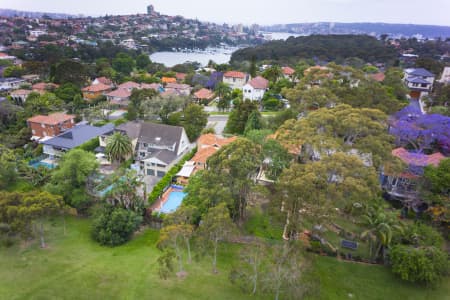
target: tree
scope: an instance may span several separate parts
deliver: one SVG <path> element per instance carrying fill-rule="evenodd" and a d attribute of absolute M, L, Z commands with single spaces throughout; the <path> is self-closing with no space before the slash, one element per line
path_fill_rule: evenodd
<path fill-rule="evenodd" d="M 73 149 L 61 157 L 58 168 L 53 172 L 51 181 L 47 186 L 48 190 L 56 194 L 63 195 L 66 203 L 78 209 L 85 209 L 89 201 L 84 195 L 85 185 L 89 176 L 96 171 L 98 167 L 98 163 L 94 154 L 80 149 Z"/>
<path fill-rule="evenodd" d="M 367 228 L 367 230 L 363 231 L 361 235 L 363 239 L 367 238 L 369 241 L 369 254 L 372 259 L 376 259 L 381 255 L 384 262 L 386 258 L 386 250 L 390 247 L 395 233 L 403 233 L 403 228 L 399 223 L 395 215 L 389 213 L 380 205 L 370 205 L 367 213 L 363 217 L 363 223 Z"/>
<path fill-rule="evenodd" d="M 249 117 L 253 111 L 257 111 L 257 104 L 252 101 L 247 100 L 245 101 L 239 101 L 233 110 L 230 114 L 225 129 L 226 132 L 232 134 L 243 134 Z"/>
<path fill-rule="evenodd" d="M 302 158 L 306 160 L 313 159 L 319 159 L 324 156 L 339 151 L 346 152 L 357 151 L 361 158 L 368 155 L 370 158 L 368 164 L 372 164 L 377 169 L 383 164 L 393 160 L 391 153 L 392 145 L 392 139 L 387 130 L 387 116 L 379 110 L 363 108 L 364 109 L 353 108 L 347 105 L 339 105 L 332 109 L 320 109 L 310 113 L 305 117 L 298 120 L 288 120 L 277 132 L 277 140 L 284 145 L 296 145 L 301 144 L 303 149 Z"/>
<path fill-rule="evenodd" d="M 442 223 L 442 225 L 448 224 L 450 221 L 450 159 L 446 159 L 441 161 L 437 168 L 431 165 L 424 168 L 424 174 L 421 180 L 421 186 L 422 194 L 427 201 L 432 205 L 430 212 L 433 220 Z"/>
<path fill-rule="evenodd" d="M 361 206 L 367 205 L 377 194 L 380 188 L 377 178 L 377 174 L 373 168 L 366 167 L 356 156 L 338 152 L 321 160 L 306 164 L 292 164 L 289 168 L 284 170 L 277 182 L 279 204 L 286 216 L 285 226 L 283 235 L 285 239 L 294 239 L 303 227 L 306 221 L 312 221 L 316 223 L 329 222 L 337 210 L 348 209 L 356 205 Z"/>
<path fill-rule="evenodd" d="M 210 246 L 212 249 L 213 259 L 212 264 L 214 273 L 217 273 L 217 254 L 218 250 L 219 242 L 223 241 L 231 235 L 235 229 L 235 226 L 230 217 L 229 212 L 224 202 L 215 207 L 211 208 L 208 212 L 203 218 L 198 230 L 198 236 L 206 242 L 205 246 Z"/>
<path fill-rule="evenodd" d="M 131 72 L 135 66 L 135 62 L 133 58 L 129 55 L 125 53 L 121 52 L 116 55 L 116 56 L 112 61 L 112 67 L 118 72 L 123 74 L 124 75 L 128 76 Z"/>
<path fill-rule="evenodd" d="M 142 213 L 144 209 L 144 200 L 142 196 L 138 194 L 138 189 L 142 188 L 143 183 L 134 170 L 126 170 L 124 175 L 121 171 L 113 177 L 113 186 L 110 192 L 107 193 L 106 198 L 107 200 L 112 206 L 134 211 L 138 214 Z"/>
<path fill-rule="evenodd" d="M 188 263 L 191 263 L 192 257 L 191 259 L 191 254 L 190 239 L 192 238 L 194 231 L 194 227 L 193 225 L 196 219 L 196 216 L 198 212 L 197 208 L 192 206 L 186 205 L 182 205 L 184 206 L 179 207 L 176 211 L 167 216 L 164 221 L 164 225 L 178 225 L 180 229 L 179 232 L 184 241 L 185 242 L 188 254 Z"/>
<path fill-rule="evenodd" d="M 128 112 L 127 116 L 128 120 L 135 120 L 138 118 L 143 118 L 144 114 L 143 107 L 141 107 L 142 103 L 148 101 L 157 95 L 156 91 L 152 89 L 133 89 L 130 98 L 130 103 L 128 108 Z"/>
<path fill-rule="evenodd" d="M 185 105 L 188 100 L 187 98 L 178 96 L 169 96 L 167 97 L 157 96 L 150 99 L 148 98 L 142 101 L 140 108 L 142 112 L 144 119 L 160 119 L 163 123 L 167 124 L 169 119 L 169 115 L 172 113 L 182 109 Z"/>
<path fill-rule="evenodd" d="M 82 96 L 81 95 L 81 89 L 72 83 L 65 83 L 55 90 L 55 94 L 58 98 L 63 99 L 65 103 L 69 103 L 73 101 L 76 95 Z"/>
<path fill-rule="evenodd" d="M 449 270 L 449 266 L 447 254 L 439 248 L 433 247 L 416 247 L 401 245 L 395 245 L 390 252 L 390 258 L 392 265 L 392 272 L 404 280 L 412 282 L 431 284 L 435 284 L 442 278 L 448 274 Z"/>
<path fill-rule="evenodd" d="M 252 56 L 249 70 L 249 73 L 252 78 L 256 77 L 257 66 L 256 65 L 256 56 Z"/>
<path fill-rule="evenodd" d="M 292 160 L 292 156 L 288 152 L 285 147 L 283 147 L 280 143 L 273 139 L 268 139 L 263 145 L 262 150 L 262 154 L 264 158 L 264 162 L 268 168 L 266 174 L 269 179 L 276 180 L 285 168 L 287 168 Z"/>
<path fill-rule="evenodd" d="M 219 82 L 215 87 L 215 93 L 219 98 L 220 99 L 224 99 L 224 100 L 229 98 L 231 92 L 231 88 L 226 84 L 222 82 Z"/>
<path fill-rule="evenodd" d="M 268 68 L 262 73 L 262 77 L 266 78 L 268 80 L 273 83 L 277 82 L 277 81 L 283 74 L 280 66 L 275 65 Z"/>
<path fill-rule="evenodd" d="M 111 247 L 120 245 L 131 239 L 132 235 L 142 222 L 142 217 L 132 211 L 121 208 L 117 208 L 110 206 L 105 206 L 93 220 L 92 231 L 92 238 L 102 245 L 111 246 Z"/>
<path fill-rule="evenodd" d="M 160 236 L 157 244 L 159 248 L 171 247 L 175 252 L 176 257 L 178 261 L 179 268 L 179 272 L 180 276 L 184 271 L 181 251 L 181 247 L 180 243 L 184 243 L 184 236 L 188 235 L 192 235 L 192 226 L 185 225 L 179 224 L 172 224 L 174 225 L 169 225 L 162 228 L 160 232 Z"/>
<path fill-rule="evenodd" d="M 73 60 L 64 60 L 56 65 L 54 73 L 54 82 L 61 84 L 67 83 L 71 83 L 78 87 L 82 87 L 87 80 L 88 76 L 87 72 L 83 64 Z"/>
<path fill-rule="evenodd" d="M 196 104 L 190 104 L 187 105 L 183 112 L 183 119 L 182 124 L 190 141 L 194 141 L 198 138 L 202 131 L 205 127 L 208 121 L 208 114 L 204 111 L 202 107 Z"/>
<path fill-rule="evenodd" d="M 145 70 L 151 63 L 151 61 L 148 55 L 146 54 L 141 54 L 136 57 L 136 65 L 138 69 Z"/>
<path fill-rule="evenodd" d="M 6 77 L 20 77 L 24 74 L 24 70 L 22 67 L 18 66 L 7 66 L 3 71 L 3 76 Z"/>
<path fill-rule="evenodd" d="M 173 261 L 176 255 L 175 254 L 173 250 L 169 249 L 165 249 L 160 257 L 158 257 L 157 261 L 159 266 L 158 271 L 158 273 L 161 279 L 168 279 L 169 275 L 174 271 L 174 268 Z"/>
<path fill-rule="evenodd" d="M 448 129 L 450 122 L 450 117 L 437 114 L 423 114 L 413 111 L 408 107 L 407 107 L 395 115 L 395 118 L 390 129 L 391 134 L 395 135 L 397 145 L 414 149 L 415 152 L 422 153 L 426 151 L 434 152 L 435 151 L 450 151 L 450 132 Z"/>
<path fill-rule="evenodd" d="M 259 243 L 253 243 L 248 245 L 241 250 L 238 263 L 232 269 L 229 276 L 230 280 L 233 284 L 237 285 L 245 292 L 251 293 L 253 295 L 257 294 L 257 292 L 263 288 L 259 286 L 264 285 L 263 278 L 265 268 L 266 259 L 268 252 L 266 245 Z"/>
<path fill-rule="evenodd" d="M 248 140 L 243 138 L 238 139 L 234 142 L 223 147 L 207 160 L 208 170 L 221 176 L 221 185 L 227 187 L 231 193 L 233 200 L 231 211 L 234 219 L 240 221 L 244 220 L 245 216 L 248 197 L 254 184 L 253 178 L 261 162 L 260 155 L 260 147 Z"/>
<path fill-rule="evenodd" d="M 252 111 L 248 118 L 247 123 L 246 121 L 245 127 L 244 134 L 252 130 L 257 130 L 262 129 L 263 126 L 262 121 L 261 115 L 258 110 L 253 110 L 255 111 Z"/>
<path fill-rule="evenodd" d="M 61 109 L 64 103 L 52 93 L 46 93 L 42 95 L 37 93 L 33 92 L 28 95 L 28 96 L 24 106 L 26 115 L 31 116 L 37 114 L 47 114 L 53 111 L 57 111 Z"/>
<path fill-rule="evenodd" d="M 4 192 L 0 194 L 0 215 L 2 222 L 6 223 L 14 234 L 21 234 L 26 237 L 30 236 L 32 233 L 32 226 L 33 222 L 37 222 L 39 226 L 40 243 L 42 248 L 46 247 L 44 236 L 44 221 L 50 216 L 58 214 L 64 206 L 63 201 L 61 196 L 53 195 L 47 192 L 10 193 Z"/>
<path fill-rule="evenodd" d="M 0 144 L 0 188 L 5 188 L 16 181 L 17 177 L 17 170 L 16 157 L 13 151 L 6 147 Z"/>
<path fill-rule="evenodd" d="M 131 141 L 129 137 L 125 134 L 119 132 L 115 132 L 110 136 L 108 137 L 105 152 L 111 161 L 119 163 L 119 164 L 133 154 L 133 150 Z"/>

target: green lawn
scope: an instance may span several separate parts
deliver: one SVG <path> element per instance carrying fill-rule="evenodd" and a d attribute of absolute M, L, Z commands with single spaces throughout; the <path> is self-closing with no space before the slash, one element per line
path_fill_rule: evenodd
<path fill-rule="evenodd" d="M 61 222 L 47 226 L 49 248 L 41 250 L 36 243 L 27 247 L 23 245 L 0 249 L 0 299 L 215 299 L 265 299 L 260 297 L 251 297 L 243 294 L 228 282 L 228 274 L 229 266 L 236 254 L 237 247 L 228 245 L 228 251 L 221 251 L 218 267 L 221 273 L 212 276 L 209 257 L 187 266 L 188 276 L 183 280 L 175 278 L 165 281 L 158 279 L 156 261 L 159 251 L 154 247 L 159 233 L 149 229 L 124 246 L 113 248 L 101 247 L 91 240 L 89 236 L 90 221 L 82 219 L 68 219 L 67 235 L 63 236 Z M 449 299 L 450 291 L 448 285 L 436 290 L 428 290 L 422 287 L 402 283 L 391 275 L 387 268 L 339 262 L 333 259 L 318 257 L 314 263 L 315 269 L 320 278 L 320 299 L 350 299 L 347 294 L 352 293 L 355 299 Z"/>

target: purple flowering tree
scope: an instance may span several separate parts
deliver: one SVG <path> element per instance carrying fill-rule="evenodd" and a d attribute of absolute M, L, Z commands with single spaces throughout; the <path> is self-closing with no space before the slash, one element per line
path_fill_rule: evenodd
<path fill-rule="evenodd" d="M 445 116 L 438 114 L 422 114 L 413 107 L 409 106 L 404 109 L 395 115 L 391 123 L 390 133 L 396 137 L 396 142 L 398 146 L 413 148 L 415 152 L 420 153 L 427 151 L 438 150 L 446 153 L 450 153 L 450 117 Z"/>

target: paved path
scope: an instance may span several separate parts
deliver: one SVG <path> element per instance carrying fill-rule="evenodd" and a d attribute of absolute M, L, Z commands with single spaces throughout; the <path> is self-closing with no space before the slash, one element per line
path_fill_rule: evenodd
<path fill-rule="evenodd" d="M 216 134 L 222 135 L 228 119 L 228 115 L 212 115 L 208 117 L 208 120 L 207 127 L 213 127 L 215 130 Z"/>

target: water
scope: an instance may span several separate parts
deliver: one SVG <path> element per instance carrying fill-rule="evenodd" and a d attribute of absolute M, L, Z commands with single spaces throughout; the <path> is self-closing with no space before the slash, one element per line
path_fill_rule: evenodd
<path fill-rule="evenodd" d="M 37 169 L 39 167 L 44 167 L 50 169 L 56 168 L 55 167 L 55 166 L 56 165 L 52 164 L 46 162 L 40 161 L 36 162 L 35 162 L 31 164 L 30 165 L 30 166 Z"/>
<path fill-rule="evenodd" d="M 172 191 L 169 195 L 169 196 L 167 200 L 163 205 L 160 211 L 160 212 L 165 213 L 169 213 L 173 212 L 181 205 L 182 201 L 186 195 L 186 193 L 178 191 Z"/>
<path fill-rule="evenodd" d="M 199 50 L 187 52 L 171 52 L 167 51 L 161 52 L 156 52 L 150 55 L 150 59 L 154 62 L 163 64 L 167 67 L 172 67 L 178 64 L 182 64 L 186 62 L 199 62 L 202 66 L 206 66 L 211 59 L 216 63 L 220 64 L 229 63 L 232 53 L 239 48 L 208 48 L 205 50 Z"/>

